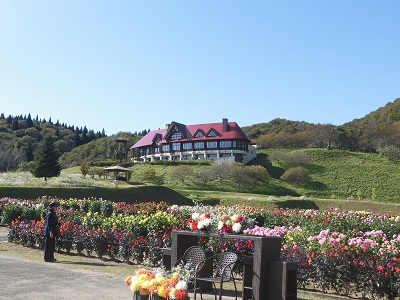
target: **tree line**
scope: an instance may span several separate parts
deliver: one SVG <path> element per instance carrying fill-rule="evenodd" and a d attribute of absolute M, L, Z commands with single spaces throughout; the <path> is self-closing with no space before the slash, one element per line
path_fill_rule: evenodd
<path fill-rule="evenodd" d="M 323 148 L 375 153 L 380 153 L 392 159 L 400 160 L 400 98 L 371 113 L 360 119 L 356 119 L 350 122 L 338 126 L 330 124 L 313 124 L 305 122 L 293 121 L 282 119 L 275 119 L 267 123 L 262 123 L 242 128 L 249 138 L 256 143 L 259 149 L 280 149 Z"/>

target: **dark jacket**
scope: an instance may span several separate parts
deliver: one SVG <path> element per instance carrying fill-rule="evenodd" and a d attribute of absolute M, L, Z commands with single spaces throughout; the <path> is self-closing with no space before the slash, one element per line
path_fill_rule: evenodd
<path fill-rule="evenodd" d="M 51 230 L 56 238 L 57 235 L 58 237 L 59 231 L 59 229 L 58 218 L 55 212 L 49 211 L 46 216 L 46 220 L 45 235 L 49 235 L 50 233 Z"/>

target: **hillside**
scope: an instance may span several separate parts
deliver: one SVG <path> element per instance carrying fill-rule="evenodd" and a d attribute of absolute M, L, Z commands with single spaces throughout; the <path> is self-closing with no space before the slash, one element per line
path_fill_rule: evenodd
<path fill-rule="evenodd" d="M 0 172 L 14 170 L 21 166 L 23 170 L 27 167 L 26 163 L 32 161 L 36 150 L 41 140 L 46 136 L 52 136 L 56 148 L 62 155 L 61 160 L 62 166 L 67 167 L 78 162 L 85 161 L 89 162 L 103 160 L 113 160 L 115 156 L 115 140 L 119 138 L 127 139 L 129 145 L 131 145 L 139 139 L 142 135 L 147 133 L 146 129 L 139 133 L 126 133 L 120 132 L 113 136 L 107 137 L 104 130 L 96 133 L 92 130 L 88 130 L 86 126 L 80 128 L 61 123 L 57 120 L 55 123 L 50 119 L 48 120 L 36 118 L 32 118 L 30 114 L 27 116 L 14 116 L 10 115 L 6 117 L 2 113 L 0 116 Z"/>
<path fill-rule="evenodd" d="M 266 123 L 256 124 L 242 128 L 245 133 L 258 145 L 259 149 L 282 148 L 330 148 L 355 151 L 370 152 L 385 152 L 385 147 L 400 147 L 400 98 L 382 107 L 360 119 L 356 119 L 339 126 L 335 126 L 330 124 L 313 124 L 305 122 L 276 119 Z"/>
<path fill-rule="evenodd" d="M 132 167 L 133 173 L 130 181 L 138 184 L 143 183 L 144 175 L 149 169 L 153 170 L 155 175 L 164 186 L 177 190 L 234 192 L 239 193 L 249 193 L 279 196 L 303 196 L 333 199 L 372 200 L 380 202 L 389 202 L 400 203 L 400 185 L 400 164 L 392 161 L 380 154 L 355 152 L 340 150 L 314 149 L 301 149 L 297 150 L 278 149 L 274 150 L 260 150 L 257 159 L 252 164 L 265 166 L 273 178 L 269 183 L 262 183 L 252 186 L 239 186 L 233 182 L 219 180 L 218 178 L 203 184 L 199 180 L 199 173 L 213 166 L 199 166 L 191 165 L 193 178 L 186 180 L 183 184 L 178 181 L 172 173 L 174 166 L 162 165 L 137 164 Z M 310 174 L 311 182 L 297 186 L 296 184 L 289 184 L 281 179 L 284 172 L 292 167 L 283 161 L 272 160 L 272 165 L 269 160 L 275 152 L 298 153 L 304 154 L 310 159 L 304 167 Z"/>
<path fill-rule="evenodd" d="M 392 162 L 382 155 L 371 153 L 365 153 L 337 150 L 315 149 L 303 149 L 299 150 L 286 150 L 289 152 L 302 152 L 307 154 L 311 158 L 306 167 L 310 174 L 312 179 L 311 183 L 295 189 L 299 194 L 333 198 L 366 199 L 380 201 L 389 201 L 400 203 L 400 187 L 398 183 L 400 180 L 400 164 Z M 277 168 L 288 168 L 274 161 L 273 166 Z M 260 151 L 268 155 L 274 151 Z"/>

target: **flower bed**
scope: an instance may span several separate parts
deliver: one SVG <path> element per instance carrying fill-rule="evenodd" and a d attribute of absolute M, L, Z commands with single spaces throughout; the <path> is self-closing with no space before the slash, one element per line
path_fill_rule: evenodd
<path fill-rule="evenodd" d="M 113 259 L 119 259 L 156 267 L 161 260 L 161 248 L 171 246 L 170 234 L 173 229 L 186 230 L 205 230 L 222 235 L 226 233 L 262 235 L 282 237 L 281 258 L 299 261 L 298 284 L 300 288 L 312 288 L 319 291 L 333 291 L 342 295 L 355 295 L 366 297 L 385 297 L 392 299 L 400 294 L 400 217 L 366 212 L 353 212 L 334 209 L 329 211 L 282 209 L 264 210 L 251 207 L 235 207 L 169 206 L 165 203 L 112 203 L 105 201 L 68 199 L 70 200 L 58 200 L 61 206 L 59 213 L 61 225 L 61 236 L 57 241 L 57 249 L 61 251 L 83 253 L 102 257 L 106 255 Z M 42 247 L 45 208 L 52 199 L 22 200 L 5 198 L 0 200 L 0 223 L 9 225 L 9 240 L 31 247 Z M 251 241 L 238 240 L 234 241 L 204 238 L 200 244 L 205 248 L 216 251 L 233 250 L 242 257 L 252 254 L 253 248 Z M 241 272 L 239 265 L 237 272 Z"/>

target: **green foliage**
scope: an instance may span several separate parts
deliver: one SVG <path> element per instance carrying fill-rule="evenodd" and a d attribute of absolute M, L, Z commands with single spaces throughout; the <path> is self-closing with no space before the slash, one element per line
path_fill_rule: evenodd
<path fill-rule="evenodd" d="M 103 201 L 101 204 L 101 212 L 104 217 L 110 217 L 112 215 L 113 211 L 113 206 L 112 202 L 108 201 Z"/>
<path fill-rule="evenodd" d="M 295 167 L 289 169 L 283 174 L 282 179 L 287 182 L 291 184 L 295 184 L 298 185 L 310 182 L 311 178 L 306 169 L 302 167 Z"/>
<path fill-rule="evenodd" d="M 100 213 L 101 211 L 101 203 L 99 201 L 95 200 L 91 200 L 90 202 L 90 206 L 89 211 L 92 213 Z"/>
<path fill-rule="evenodd" d="M 2 212 L 1 217 L 1 225 L 5 226 L 9 225 L 9 224 L 20 216 L 21 216 L 22 212 L 22 207 L 17 206 L 13 206 L 9 205 L 10 206 L 5 206 Z"/>
<path fill-rule="evenodd" d="M 41 143 L 39 148 L 36 154 L 35 159 L 32 165 L 32 174 L 36 177 L 44 177 L 47 182 L 47 177 L 55 177 L 60 175 L 61 171 L 61 167 L 58 160 L 60 156 L 59 152 L 55 148 L 52 138 L 47 135 Z"/>
<path fill-rule="evenodd" d="M 162 179 L 158 176 L 157 175 L 155 169 L 152 167 L 146 167 L 142 172 L 141 174 L 142 178 L 143 181 L 146 182 L 150 183 L 155 184 L 159 183 L 161 180 Z"/>
<path fill-rule="evenodd" d="M 186 183 L 185 182 L 185 180 L 189 180 L 193 175 L 194 173 L 193 168 L 187 165 L 178 165 L 180 166 L 176 166 L 171 170 L 170 174 L 170 178 L 173 180 L 177 181 L 182 184 Z"/>
<path fill-rule="evenodd" d="M 310 162 L 306 169 L 310 172 L 311 181 L 320 183 L 321 188 L 317 189 L 309 190 L 304 187 L 298 190 L 301 194 L 328 197 L 332 196 L 345 198 L 350 197 L 357 197 L 357 192 L 360 190 L 363 196 L 372 195 L 372 189 L 375 188 L 379 192 L 379 196 L 375 201 L 395 201 L 399 198 L 400 192 L 400 187 L 398 183 L 400 180 L 400 166 L 387 160 L 386 158 L 378 154 L 354 152 L 337 150 L 315 149 L 298 150 L 303 151 L 310 156 Z M 265 152 L 270 153 L 270 151 Z"/>
<path fill-rule="evenodd" d="M 99 138 L 105 137 L 105 133 L 95 133 L 91 130 L 75 128 L 74 126 L 69 126 L 65 124 L 61 124 L 57 121 L 55 124 L 51 122 L 51 117 L 48 122 L 44 119 L 42 120 L 37 118 L 33 120 L 30 115 L 26 116 L 12 116 L 10 115 L 6 118 L 0 120 L 0 133 L 6 133 L 5 137 L 0 135 L 0 139 L 4 147 L 12 149 L 15 148 L 26 152 L 28 160 L 29 161 L 33 160 L 33 155 L 44 136 L 49 135 L 54 138 L 56 148 L 62 153 L 67 152 L 72 150 L 72 148 Z M 80 143 L 76 143 L 76 138 L 79 137 Z"/>
<path fill-rule="evenodd" d="M 80 163 L 79 164 L 80 170 L 82 175 L 85 177 L 87 177 L 85 176 L 89 173 L 90 167 L 90 165 L 86 162 L 82 162 Z"/>

